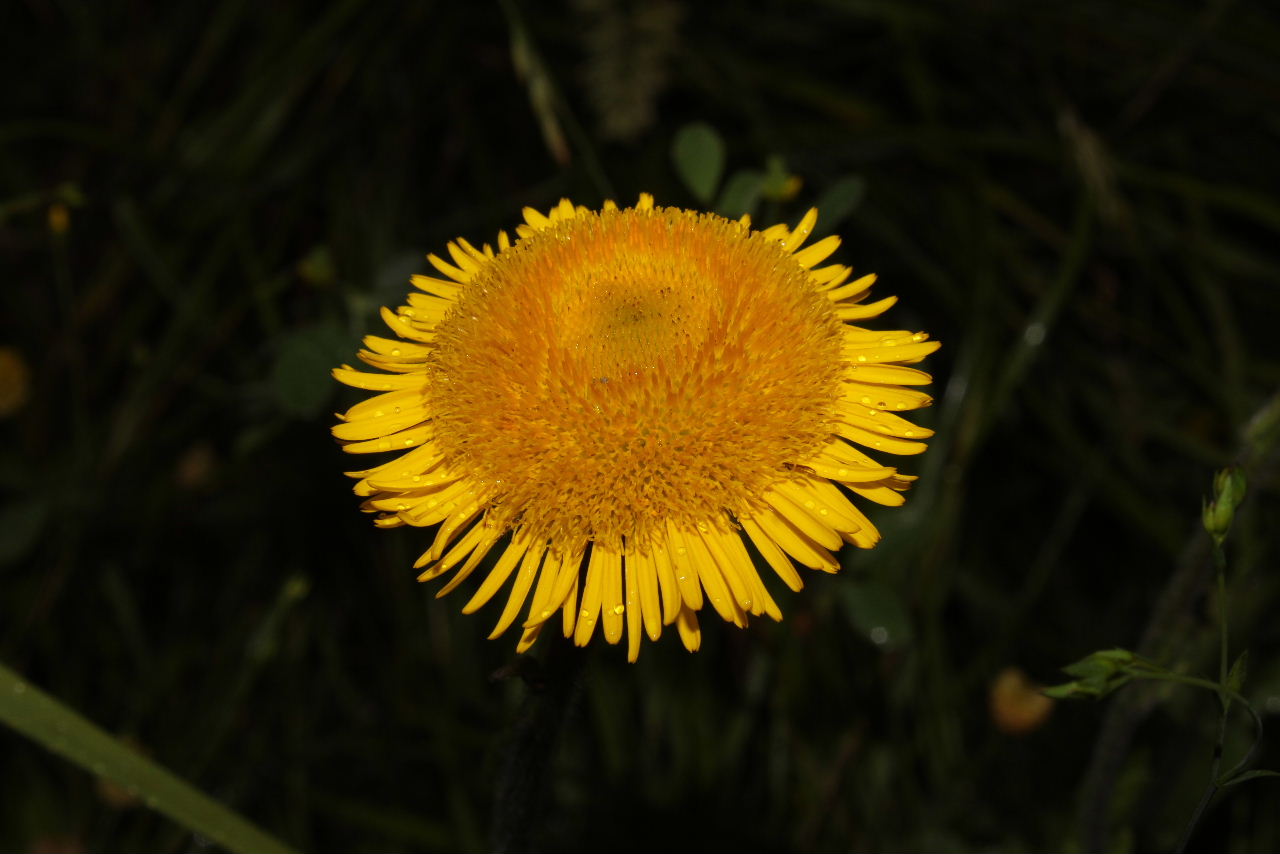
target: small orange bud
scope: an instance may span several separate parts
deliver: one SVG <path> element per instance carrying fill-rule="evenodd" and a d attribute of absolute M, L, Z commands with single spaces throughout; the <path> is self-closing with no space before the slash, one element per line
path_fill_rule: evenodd
<path fill-rule="evenodd" d="M 59 236 L 63 235 L 69 230 L 70 220 L 69 210 L 66 205 L 60 202 L 57 202 L 49 206 L 48 213 L 48 226 L 50 230 L 54 235 Z"/>
<path fill-rule="evenodd" d="M 992 722 L 1002 732 L 1013 735 L 1021 735 L 1034 731 L 1045 723 L 1052 711 L 1055 701 L 1041 693 L 1036 685 L 1031 682 L 1024 671 L 1017 667 L 1009 666 L 1000 671 L 990 685 L 989 706 Z"/>
<path fill-rule="evenodd" d="M 26 362 L 15 348 L 0 346 L 0 419 L 14 414 L 24 406 L 28 398 L 29 382 L 29 372 Z"/>

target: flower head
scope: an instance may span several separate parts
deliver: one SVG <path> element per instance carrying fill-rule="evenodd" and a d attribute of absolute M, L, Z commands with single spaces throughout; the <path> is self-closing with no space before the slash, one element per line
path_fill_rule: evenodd
<path fill-rule="evenodd" d="M 415 276 L 407 306 L 381 312 L 396 338 L 367 337 L 360 358 L 385 374 L 337 368 L 336 379 L 379 394 L 351 408 L 332 431 L 349 453 L 400 452 L 398 457 L 358 473 L 355 490 L 380 527 L 439 525 L 434 542 L 417 563 L 423 581 L 454 573 L 439 596 L 466 582 L 490 553 L 501 553 L 462 610 L 475 611 L 510 584 L 493 638 L 510 627 L 528 602 L 518 651 L 526 650 L 553 619 L 580 646 L 599 628 L 611 644 L 628 637 L 628 658 L 636 659 L 643 634 L 655 640 L 673 622 L 690 651 L 701 643 L 697 613 L 706 604 L 736 626 L 762 614 L 782 616 L 758 573 L 747 542 L 793 591 L 803 586 L 794 564 L 834 573 L 843 542 L 870 549 L 880 534 L 846 494 L 898 506 L 912 478 L 874 460 L 854 445 L 894 454 L 918 454 L 931 433 L 895 413 L 928 405 L 927 374 L 910 367 L 939 346 L 922 333 L 871 330 L 852 324 L 882 314 L 896 299 L 865 302 L 874 275 L 854 279 L 845 265 L 817 266 L 839 246 L 835 236 L 804 246 L 818 216 L 813 209 L 795 226 L 752 231 L 749 221 L 659 206 L 646 194 L 634 208 L 591 210 L 563 201 L 546 215 L 528 208 L 514 242 L 500 232 L 496 250 L 460 239 L 447 245 L 451 262 L 427 256 L 441 277 Z"/>

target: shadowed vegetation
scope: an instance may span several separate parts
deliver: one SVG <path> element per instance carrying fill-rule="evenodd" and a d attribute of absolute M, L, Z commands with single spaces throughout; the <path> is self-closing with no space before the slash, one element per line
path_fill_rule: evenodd
<path fill-rule="evenodd" d="M 512 0 L 504 4 L 25 2 L 7 9 L 0 139 L 0 348 L 0 662 L 289 844 L 308 850 L 486 850 L 515 720 L 546 713 L 520 707 L 554 637 L 515 662 L 512 638 L 483 640 L 501 605 L 463 618 L 464 590 L 438 602 L 409 567 L 430 540 L 421 529 L 373 530 L 340 472 L 357 467 L 328 435 L 333 414 L 361 397 L 330 380 L 426 261 L 458 234 L 478 244 L 515 225 L 520 207 L 655 194 L 659 202 L 794 222 L 816 202 L 845 244 L 834 259 L 880 275 L 879 294 L 903 297 L 885 320 L 938 337 L 930 451 L 901 465 L 921 477 L 904 508 L 875 515 L 885 539 L 873 552 L 845 549 L 842 575 L 805 574 L 806 591 L 776 595 L 786 619 L 741 630 L 706 619 L 702 652 L 689 656 L 671 631 L 628 666 L 622 649 L 592 644 L 579 700 L 567 707 L 532 834 L 545 850 L 1165 850 L 1175 847 L 1206 782 L 1219 710 L 1205 692 L 1135 686 L 1100 704 L 1059 704 L 1045 720 L 1037 697 L 1007 667 L 1045 685 L 1090 650 L 1124 645 L 1183 672 L 1213 675 L 1218 661 L 1217 599 L 1200 509 L 1216 468 L 1239 461 L 1250 484 L 1228 543 L 1232 649 L 1250 649 L 1251 671 L 1242 691 L 1274 730 L 1280 710 L 1277 450 L 1274 433 L 1245 427 L 1280 387 L 1280 17 L 1264 3 L 813 0 L 802 4 Z M 7 730 L 0 734 L 0 849 L 188 851 L 206 844 L 128 791 Z M 1233 787 L 1207 812 L 1191 850 L 1267 851 L 1280 847 L 1276 781 Z M 1275 740 L 1263 743 L 1257 765 L 1280 768 Z M 723 179 L 710 182 L 717 140 L 723 140 Z M 1229 753 L 1246 737 L 1242 716 L 1229 727 Z"/>

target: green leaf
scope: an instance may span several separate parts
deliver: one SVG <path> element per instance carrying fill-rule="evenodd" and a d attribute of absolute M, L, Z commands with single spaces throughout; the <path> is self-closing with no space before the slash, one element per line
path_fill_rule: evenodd
<path fill-rule="evenodd" d="M 703 204 L 710 204 L 723 172 L 725 161 L 725 146 L 719 134 L 709 125 L 703 122 L 697 122 L 685 126 L 677 133 L 672 145 L 672 157 L 678 174 L 691 193 Z"/>
<path fill-rule="evenodd" d="M 290 854 L 292 849 L 193 787 L 164 768 L 113 737 L 56 699 L 27 683 L 16 673 L 0 664 L 0 722 L 86 769 L 140 795 L 146 805 L 166 815 L 183 826 L 236 852 L 275 852 Z"/>
<path fill-rule="evenodd" d="M 757 170 L 739 170 L 732 174 L 726 183 L 715 205 L 715 211 L 728 218 L 736 219 L 745 214 L 754 214 L 762 192 L 764 177 L 763 173 Z"/>
<path fill-rule="evenodd" d="M 1063 672 L 1077 678 L 1067 686 L 1061 686 L 1057 689 L 1049 689 L 1061 691 L 1069 687 L 1071 691 L 1067 693 L 1049 693 L 1050 696 L 1102 697 L 1116 690 L 1129 682 L 1134 677 L 1125 669 L 1138 661 L 1138 657 L 1130 651 L 1118 648 L 1109 650 L 1099 650 L 1063 668 Z"/>
<path fill-rule="evenodd" d="M 1074 681 L 1059 685 L 1046 687 L 1041 689 L 1041 693 L 1049 697 L 1056 699 L 1071 699 L 1092 696 L 1091 693 L 1081 690 L 1080 683 Z"/>
<path fill-rule="evenodd" d="M 1238 694 L 1242 693 L 1242 689 L 1247 676 L 1248 658 L 1248 650 L 1244 650 L 1237 658 L 1231 667 L 1227 676 L 1226 686 L 1229 690 Z"/>
<path fill-rule="evenodd" d="M 1280 777 L 1280 772 L 1263 769 L 1259 769 L 1245 772 L 1225 781 L 1220 782 L 1220 786 L 1225 787 L 1233 786 L 1250 780 L 1262 778 L 1271 778 Z"/>
<path fill-rule="evenodd" d="M 874 581 L 852 583 L 842 588 L 846 611 L 853 626 L 873 643 L 880 647 L 892 648 L 908 642 L 913 634 L 909 616 L 898 594 L 885 584 Z"/>
<path fill-rule="evenodd" d="M 297 264 L 297 272 L 302 279 L 308 283 L 320 287 L 332 286 L 337 280 L 337 269 L 333 254 L 329 247 L 321 245 L 312 248 Z"/>
<path fill-rule="evenodd" d="M 351 343 L 345 333 L 335 324 L 329 322 L 293 331 L 283 338 L 272 372 L 272 384 L 280 409 L 291 415 L 304 418 L 314 418 L 322 412 L 330 400 L 337 386 L 330 373 L 332 369 L 350 357 Z"/>
<path fill-rule="evenodd" d="M 858 175 L 847 175 L 837 180 L 822 192 L 815 204 L 819 212 L 819 223 L 823 232 L 832 232 L 858 207 L 865 195 L 866 187 L 865 179 Z"/>
<path fill-rule="evenodd" d="M 781 155 L 773 154 L 766 158 L 764 178 L 762 193 L 766 198 L 778 201 L 787 201 L 794 197 L 799 190 L 802 183 L 799 177 L 791 172 L 785 160 Z"/>

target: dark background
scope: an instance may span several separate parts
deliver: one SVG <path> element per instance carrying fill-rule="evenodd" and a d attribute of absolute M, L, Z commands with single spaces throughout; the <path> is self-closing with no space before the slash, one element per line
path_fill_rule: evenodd
<path fill-rule="evenodd" d="M 1008 666 L 1043 684 L 1095 648 L 1139 646 L 1172 668 L 1215 676 L 1218 634 L 1199 505 L 1220 465 L 1245 460 L 1252 490 L 1229 542 L 1232 649 L 1251 649 L 1248 695 L 1269 722 L 1280 723 L 1276 449 L 1243 428 L 1280 385 L 1280 200 L 1280 17 L 1268 2 L 699 2 L 173 3 L 20 0 L 4 6 L 0 130 L 1 347 L 0 660 L 282 838 L 308 850 L 486 850 L 496 783 L 526 683 L 489 677 L 512 664 L 515 636 L 485 641 L 496 610 L 462 618 L 463 592 L 438 602 L 409 567 L 430 533 L 373 530 L 340 472 L 354 467 L 328 435 L 333 413 L 359 398 L 328 379 L 436 251 L 459 234 L 478 244 L 517 222 L 519 208 L 655 194 L 660 204 L 700 206 L 672 165 L 672 139 L 688 122 L 705 121 L 727 141 L 727 171 L 766 176 L 756 222 L 792 221 L 824 195 L 844 244 L 836 259 L 879 274 L 892 328 L 924 328 L 945 345 L 930 361 L 938 403 L 920 419 L 939 432 L 928 454 L 903 463 L 922 478 L 905 508 L 876 515 L 886 538 L 872 553 L 845 551 L 846 572 L 778 597 L 786 619 L 741 631 L 709 618 L 694 657 L 668 632 L 630 667 L 621 648 L 593 647 L 580 703 L 568 710 L 537 839 L 547 850 L 1156 850 L 1174 847 L 1207 780 L 1218 708 L 1207 691 L 1132 689 L 1100 703 L 1065 703 L 1018 735 L 995 726 L 988 686 Z M 112 787 L 11 732 L 0 734 L 0 849 L 198 851 L 204 843 Z M 1208 814 L 1192 848 L 1263 852 L 1280 847 L 1277 783 L 1265 779 L 1233 789 Z M 1247 723 L 1233 717 L 1227 753 L 1241 751 Z M 1269 743 L 1258 762 L 1280 768 L 1280 747 Z"/>

